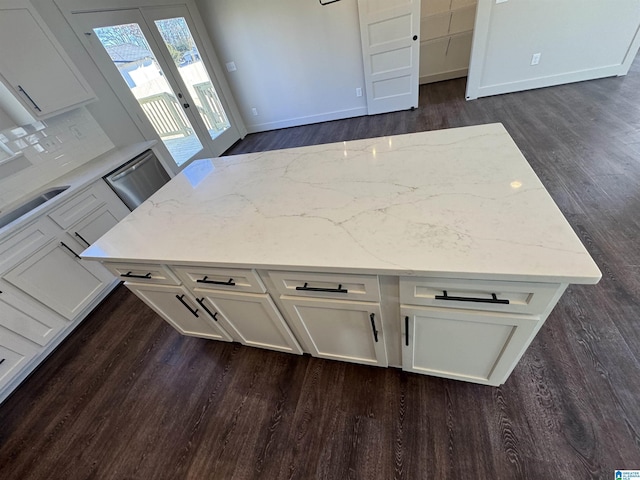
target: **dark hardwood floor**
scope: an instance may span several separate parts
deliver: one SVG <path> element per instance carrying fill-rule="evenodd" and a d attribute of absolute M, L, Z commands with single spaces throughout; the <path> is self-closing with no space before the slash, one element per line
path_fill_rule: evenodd
<path fill-rule="evenodd" d="M 180 336 L 123 287 L 119 287 L 0 408 L 0 477 L 4 479 L 483 479 L 610 479 L 615 469 L 640 469 L 640 60 L 636 60 L 630 75 L 465 102 L 465 79 L 421 86 L 419 110 L 344 120 L 251 135 L 231 150 L 230 154 L 502 121 L 600 267 L 604 275 L 599 285 L 570 287 L 505 385 L 497 388 L 356 365 L 295 356 Z"/>

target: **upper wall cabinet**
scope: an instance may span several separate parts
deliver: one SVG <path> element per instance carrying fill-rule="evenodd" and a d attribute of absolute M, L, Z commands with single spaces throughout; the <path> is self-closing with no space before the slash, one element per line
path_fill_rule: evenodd
<path fill-rule="evenodd" d="M 43 119 L 78 107 L 96 98 L 94 93 L 33 7 L 28 2 L 11 0 L 0 4 L 0 46 L 0 79 L 25 108 L 37 119 Z"/>

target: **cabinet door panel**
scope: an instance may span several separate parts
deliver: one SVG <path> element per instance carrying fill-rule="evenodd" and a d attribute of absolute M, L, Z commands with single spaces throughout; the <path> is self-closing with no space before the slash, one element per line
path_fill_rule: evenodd
<path fill-rule="evenodd" d="M 517 316 L 498 313 L 458 311 L 447 311 L 426 307 L 422 308 L 401 306 L 401 312 L 408 330 L 403 332 L 403 369 L 407 371 L 487 384 L 498 385 L 504 381 L 515 365 L 531 340 L 539 319 L 531 316 Z"/>
<path fill-rule="evenodd" d="M 15 294 L 9 291 L 5 285 L 0 284 L 0 325 L 42 346 L 46 345 L 55 335 L 67 325 L 65 321 L 54 313 L 39 305 L 34 300 L 24 295 Z"/>
<path fill-rule="evenodd" d="M 298 333 L 312 355 L 323 358 L 380 366 L 388 366 L 380 307 L 378 303 L 354 302 L 323 299 L 311 299 L 281 296 L 282 301 Z M 378 338 L 376 342 L 371 321 L 372 313 Z"/>
<path fill-rule="evenodd" d="M 23 368 L 37 353 L 37 348 L 32 344 L 0 326 L 0 390 L 16 376 Z"/>
<path fill-rule="evenodd" d="M 302 350 L 282 317 L 276 308 L 268 294 L 251 294 L 224 292 L 213 292 L 208 290 L 198 289 L 195 292 L 198 297 L 202 296 L 201 301 L 208 301 L 211 306 L 210 310 L 213 314 L 218 313 L 220 322 L 245 345 L 292 353 L 301 354 Z"/>
<path fill-rule="evenodd" d="M 26 259 L 11 270 L 4 276 L 5 280 L 37 299 L 67 319 L 72 320 L 100 294 L 114 280 L 109 272 L 100 265 L 78 259 L 56 239 Z M 76 253 L 82 252 L 82 247 L 69 239 L 64 243 Z"/>
<path fill-rule="evenodd" d="M 192 336 L 224 341 L 232 341 L 231 336 L 216 323 L 198 304 L 185 288 L 180 286 L 147 284 L 125 283 L 128 288 L 182 334 Z M 184 303 L 179 300 L 180 296 Z"/>
<path fill-rule="evenodd" d="M 58 111 L 67 110 L 71 107 L 85 102 L 93 98 L 93 93 L 52 36 L 40 22 L 37 15 L 28 8 L 19 8 L 15 9 L 2 9 L 0 16 L 0 44 L 13 47 L 0 50 L 0 70 L 15 94 L 36 117 L 44 118 Z"/>

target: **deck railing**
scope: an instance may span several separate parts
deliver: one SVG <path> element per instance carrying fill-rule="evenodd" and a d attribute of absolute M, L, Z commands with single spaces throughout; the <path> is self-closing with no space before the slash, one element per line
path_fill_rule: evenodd
<path fill-rule="evenodd" d="M 140 104 L 149 119 L 161 138 L 182 136 L 186 137 L 191 135 L 193 131 L 179 102 L 172 94 L 164 92 L 139 99 Z M 194 85 L 200 105 L 196 106 L 208 130 L 220 132 L 227 129 L 230 125 L 218 96 L 210 81 Z"/>
<path fill-rule="evenodd" d="M 161 138 L 180 136 L 187 137 L 193 133 L 191 128 L 181 106 L 173 95 L 163 92 L 139 99 L 140 104 L 152 124 Z"/>

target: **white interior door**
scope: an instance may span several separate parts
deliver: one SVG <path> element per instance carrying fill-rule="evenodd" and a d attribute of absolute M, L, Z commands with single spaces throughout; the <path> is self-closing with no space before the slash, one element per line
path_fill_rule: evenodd
<path fill-rule="evenodd" d="M 160 138 L 178 168 L 183 167 L 194 159 L 218 156 L 239 139 L 241 135 L 234 116 L 229 111 L 237 109 L 229 104 L 230 98 L 220 86 L 221 75 L 217 60 L 203 42 L 185 6 L 145 8 L 96 12 L 74 13 L 73 18 L 93 59 L 124 105 L 148 139 Z"/>
<path fill-rule="evenodd" d="M 358 0 L 358 5 L 368 111 L 369 115 L 408 109 L 418 106 L 419 68 L 419 52 L 420 0 Z"/>

